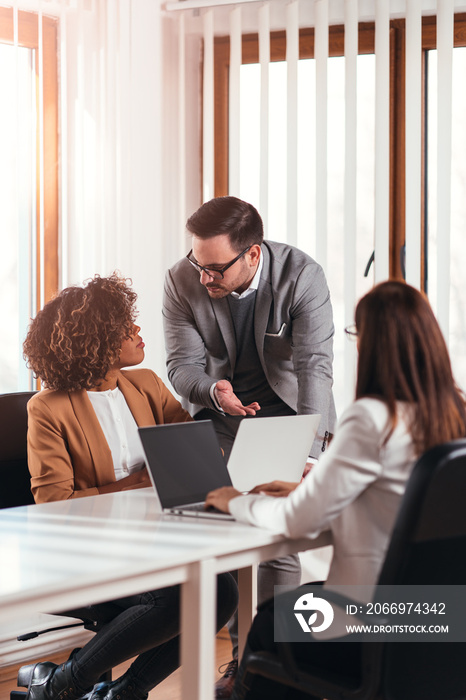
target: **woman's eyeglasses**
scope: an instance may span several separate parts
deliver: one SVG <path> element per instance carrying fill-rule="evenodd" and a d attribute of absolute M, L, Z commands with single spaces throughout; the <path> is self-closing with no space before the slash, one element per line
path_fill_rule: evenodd
<path fill-rule="evenodd" d="M 351 324 L 353 325 L 346 326 L 344 330 L 347 337 L 352 340 L 356 340 L 358 336 L 358 332 L 357 328 L 355 324 Z"/>

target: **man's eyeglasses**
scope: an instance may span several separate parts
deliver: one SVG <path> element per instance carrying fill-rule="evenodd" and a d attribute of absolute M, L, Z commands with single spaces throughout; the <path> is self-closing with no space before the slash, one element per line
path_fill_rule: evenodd
<path fill-rule="evenodd" d="M 356 340 L 358 336 L 358 332 L 357 328 L 355 324 L 351 324 L 353 325 L 346 326 L 344 330 L 347 337 L 352 340 Z"/>
<path fill-rule="evenodd" d="M 189 262 L 197 269 L 199 273 L 204 272 L 210 277 L 214 279 L 220 280 L 224 278 L 224 274 L 226 270 L 236 263 L 239 259 L 247 253 L 252 246 L 250 245 L 231 261 L 225 265 L 219 268 L 215 269 L 205 267 L 200 265 L 192 256 L 192 249 L 186 256 Z"/>

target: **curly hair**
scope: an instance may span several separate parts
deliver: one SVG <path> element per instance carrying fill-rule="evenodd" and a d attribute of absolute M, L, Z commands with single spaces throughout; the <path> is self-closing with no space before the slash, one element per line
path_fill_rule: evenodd
<path fill-rule="evenodd" d="M 135 307 L 137 295 L 130 287 L 131 281 L 114 273 L 108 277 L 95 276 L 82 287 L 68 287 L 47 303 L 31 322 L 23 348 L 23 353 L 28 366 L 47 388 L 58 390 L 94 389 L 103 380 L 112 364 L 118 359 L 122 342 L 132 334 L 137 313 Z"/>

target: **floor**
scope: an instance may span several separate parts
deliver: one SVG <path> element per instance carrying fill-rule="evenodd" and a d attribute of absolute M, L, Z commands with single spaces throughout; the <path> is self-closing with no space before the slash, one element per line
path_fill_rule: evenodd
<path fill-rule="evenodd" d="M 181 700 L 181 677 L 180 670 L 178 670 L 152 691 L 149 696 L 149 700 Z M 0 700 L 9 700 L 11 690 L 17 689 L 16 681 L 17 667 L 9 667 L 0 669 Z M 217 636 L 216 651 L 216 664 L 217 668 L 223 664 L 231 660 L 231 648 L 227 630 L 223 628 Z M 119 677 L 126 669 L 130 663 L 130 661 L 115 668 L 113 674 L 114 679 Z M 58 663 L 66 659 L 69 651 L 59 656 L 51 657 L 48 660 Z M 217 673 L 217 677 L 220 677 L 221 673 Z"/>

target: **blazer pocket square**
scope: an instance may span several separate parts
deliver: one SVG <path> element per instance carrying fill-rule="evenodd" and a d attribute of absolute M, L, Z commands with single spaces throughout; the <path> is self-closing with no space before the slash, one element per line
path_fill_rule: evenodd
<path fill-rule="evenodd" d="M 287 324 L 286 323 L 282 323 L 282 324 L 278 332 L 279 333 L 270 333 L 266 332 L 265 335 L 265 336 L 270 337 L 281 337 L 283 334 Z"/>

